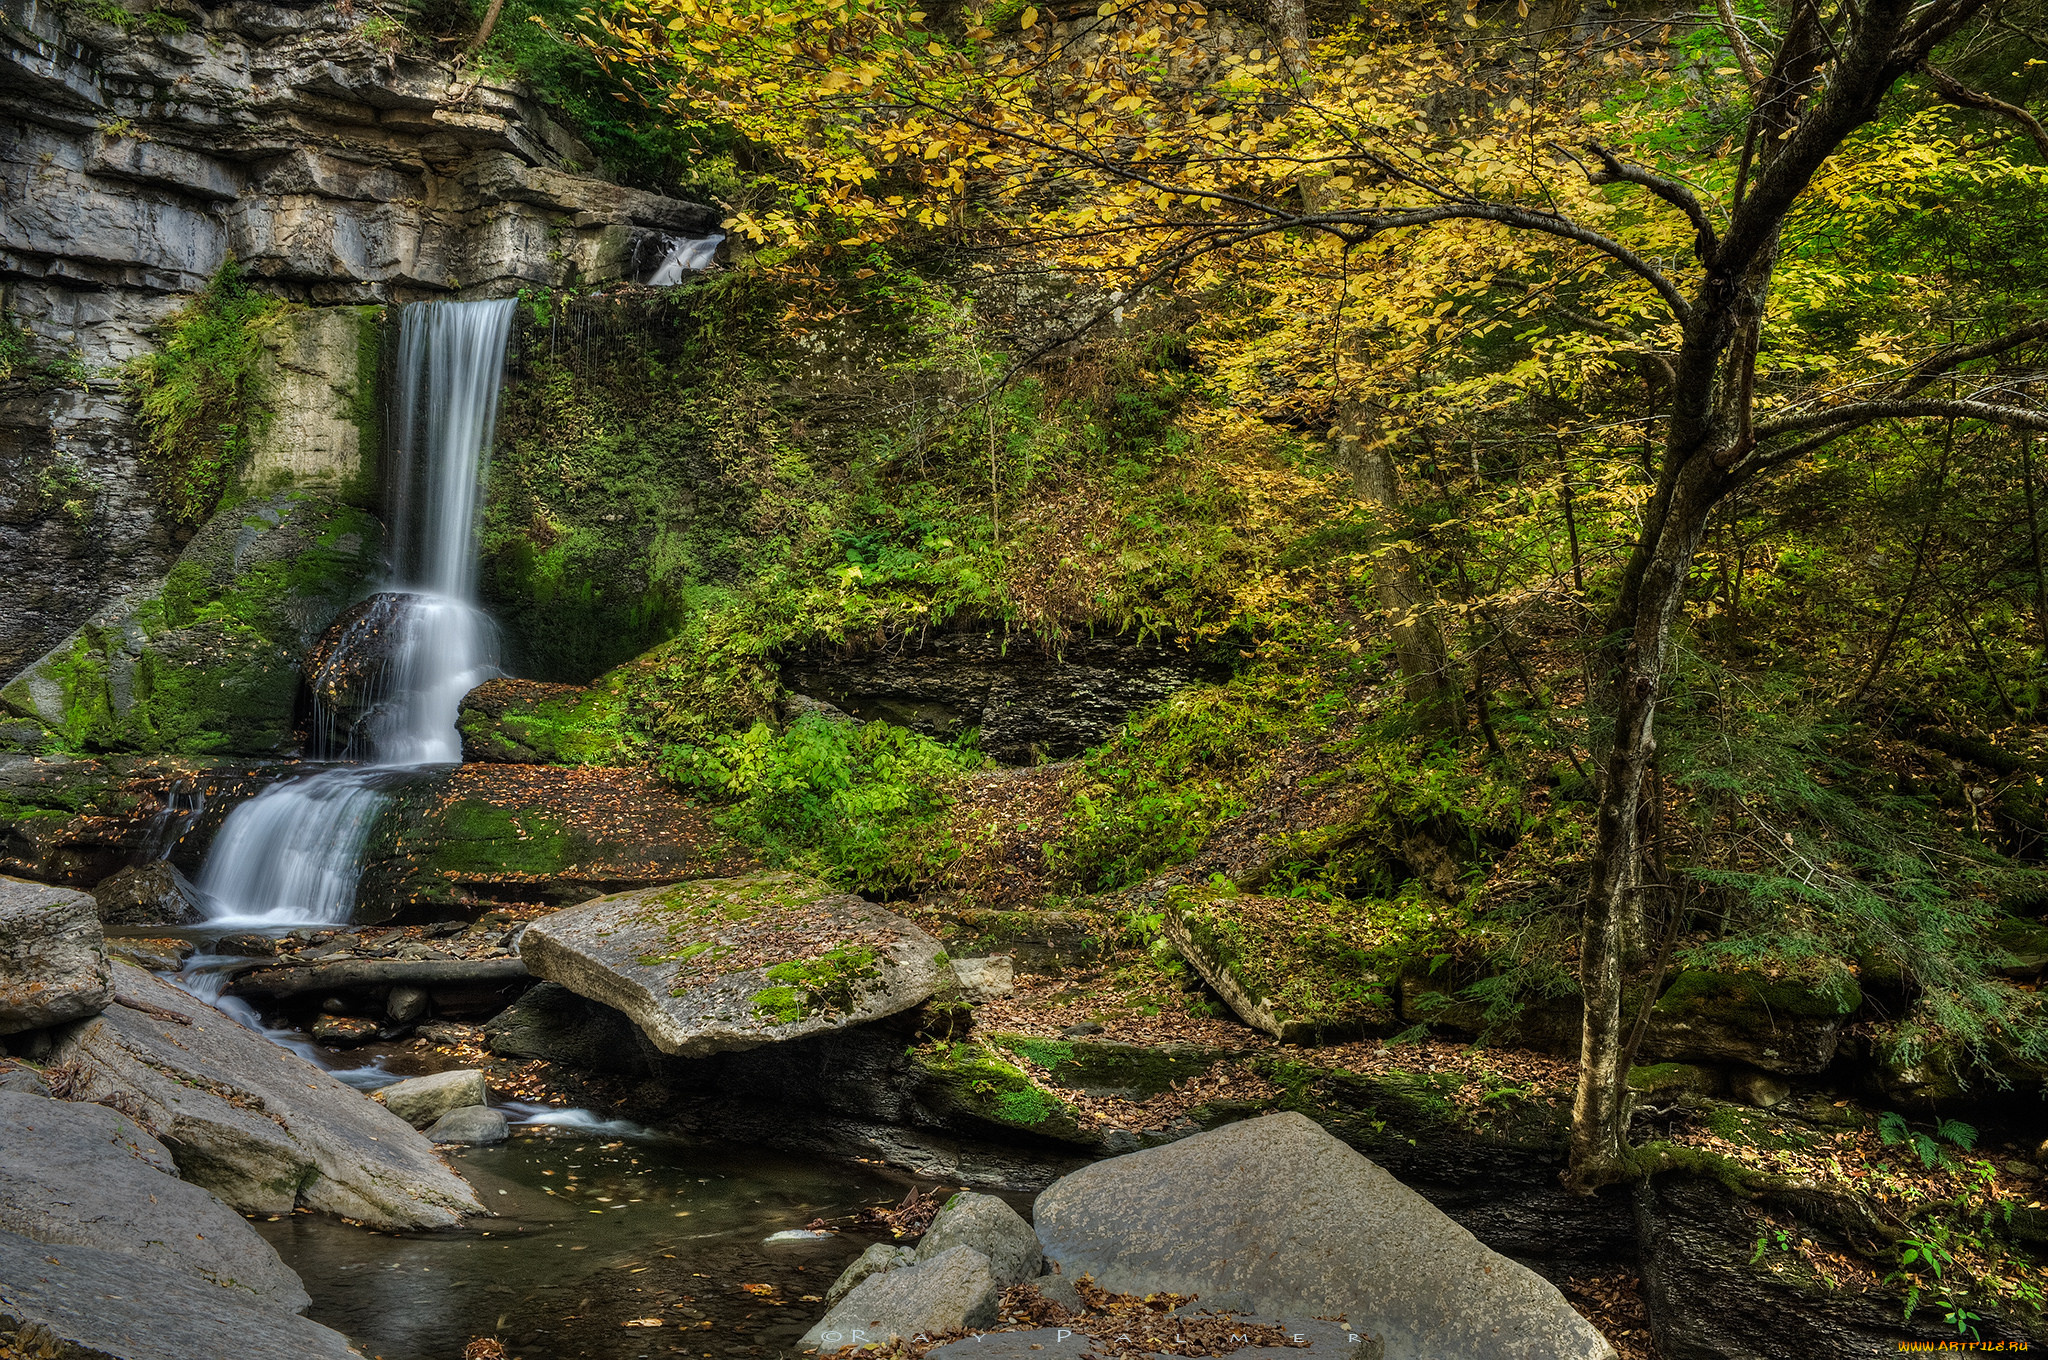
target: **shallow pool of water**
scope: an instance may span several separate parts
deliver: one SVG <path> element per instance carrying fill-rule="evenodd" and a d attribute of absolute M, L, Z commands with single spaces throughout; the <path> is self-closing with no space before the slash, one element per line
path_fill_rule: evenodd
<path fill-rule="evenodd" d="M 907 1182 L 878 1168 L 670 1139 L 623 1138 L 559 1128 L 527 1127 L 499 1147 L 444 1149 L 496 1216 L 455 1232 L 379 1234 L 305 1212 L 256 1226 L 303 1279 L 313 1301 L 306 1315 L 348 1335 L 367 1355 L 387 1360 L 459 1360 L 469 1340 L 497 1336 L 512 1358 L 624 1360 L 658 1357 L 770 1357 L 793 1354 L 796 1340 L 823 1311 L 822 1294 L 871 1236 L 766 1243 L 768 1236 L 901 1198 Z"/>

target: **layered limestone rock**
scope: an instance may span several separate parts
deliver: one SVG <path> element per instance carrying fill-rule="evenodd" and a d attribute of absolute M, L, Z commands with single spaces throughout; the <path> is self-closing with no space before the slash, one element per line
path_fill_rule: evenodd
<path fill-rule="evenodd" d="M 243 474 L 253 490 L 344 484 L 373 436 L 346 385 L 367 305 L 424 298 L 490 295 L 527 285 L 643 277 L 666 254 L 662 243 L 715 230 L 716 211 L 605 182 L 581 171 L 598 159 L 518 87 L 459 79 L 448 65 L 379 49 L 357 26 L 373 12 L 306 3 L 185 4 L 151 24 L 89 6 L 0 0 L 0 303 L 38 358 L 34 376 L 0 384 L 0 563 L 20 586 L 0 599 L 0 678 L 48 653 L 111 601 L 149 587 L 169 571 L 182 534 L 152 500 L 132 409 L 121 395 L 118 366 L 154 347 L 156 329 L 232 257 L 256 284 L 307 309 L 270 337 L 258 385 L 272 415 Z"/>

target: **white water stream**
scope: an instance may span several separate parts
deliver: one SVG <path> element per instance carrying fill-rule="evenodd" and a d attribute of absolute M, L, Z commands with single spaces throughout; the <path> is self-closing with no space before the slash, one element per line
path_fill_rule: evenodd
<path fill-rule="evenodd" d="M 675 238 L 666 257 L 647 281 L 650 286 L 664 287 L 677 285 L 688 276 L 709 269 L 714 261 L 717 250 L 726 237 L 721 232 L 700 238 Z"/>
<path fill-rule="evenodd" d="M 391 591 L 408 597 L 390 640 L 384 692 L 362 721 L 368 754 L 364 761 L 281 781 L 232 811 L 209 851 L 199 879 L 211 925 L 276 927 L 346 922 L 353 911 L 364 846 L 393 783 L 403 772 L 461 761 L 456 716 L 464 694 L 497 672 L 491 621 L 474 605 L 475 531 L 482 471 L 490 446 L 515 300 L 418 303 L 401 310 L 397 390 L 389 443 Z"/>

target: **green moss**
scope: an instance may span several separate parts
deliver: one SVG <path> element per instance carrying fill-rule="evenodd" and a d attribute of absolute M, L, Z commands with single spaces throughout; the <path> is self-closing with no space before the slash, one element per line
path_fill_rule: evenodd
<path fill-rule="evenodd" d="M 1669 1019 L 1703 1018 L 1760 1035 L 1774 1031 L 1785 1017 L 1831 1019 L 1851 1015 L 1862 1003 L 1862 994 L 1853 976 L 1841 969 L 1815 982 L 1773 979 L 1754 972 L 1720 972 L 1695 969 L 1682 972 L 1656 1001 L 1652 1014 Z"/>
<path fill-rule="evenodd" d="M 1005 1128 L 1068 1141 L 1087 1141 L 1072 1107 L 1032 1079 L 1024 1070 L 1005 1060 L 988 1044 L 964 1042 L 938 1042 L 911 1049 L 911 1054 L 936 1099 L 968 1115 Z"/>
<path fill-rule="evenodd" d="M 1182 893 L 1168 900 L 1168 915 L 1173 927 L 1185 938 L 1187 951 L 1204 971 L 1228 976 L 1254 1005 L 1261 1006 L 1289 1041 L 1332 1041 L 1391 1029 L 1397 1020 L 1391 986 L 1396 977 L 1403 938 L 1387 929 L 1387 920 L 1397 915 L 1394 904 L 1353 904 L 1301 899 Z"/>
<path fill-rule="evenodd" d="M 878 957 L 873 949 L 864 947 L 841 947 L 808 959 L 787 961 L 769 967 L 763 976 L 776 986 L 755 995 L 756 1014 L 777 1017 L 771 1023 L 786 1024 L 805 1016 L 850 1011 L 870 984 L 881 975 Z"/>
<path fill-rule="evenodd" d="M 1133 1045 L 1093 1040 L 1064 1041 L 998 1033 L 989 1036 L 988 1043 L 1045 1069 L 1059 1087 L 1141 1101 L 1157 1096 L 1182 1081 L 1203 1074 L 1228 1055 L 1223 1051 L 1183 1044 Z"/>
<path fill-rule="evenodd" d="M 518 682 L 494 682 L 466 699 L 458 721 L 466 749 L 479 753 L 479 758 L 565 765 L 615 765 L 629 763 L 641 747 L 628 722 L 628 705 L 616 690 L 603 688 L 554 690 Z"/>
<path fill-rule="evenodd" d="M 780 986 L 763 990 L 754 994 L 753 1007 L 756 1016 L 770 1024 L 783 1025 L 794 1023 L 804 1018 L 808 1012 L 801 993 L 793 986 Z"/>

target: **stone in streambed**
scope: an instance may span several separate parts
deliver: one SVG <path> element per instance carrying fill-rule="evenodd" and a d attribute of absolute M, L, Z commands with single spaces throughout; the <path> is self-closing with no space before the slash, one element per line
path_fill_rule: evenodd
<path fill-rule="evenodd" d="M 14 1337 L 16 1354 L 96 1360 L 191 1360 L 197 1357 L 233 1357 L 237 1360 L 362 1360 L 343 1335 L 236 1289 L 224 1289 L 185 1272 L 128 1254 L 81 1245 L 51 1245 L 0 1230 L 0 1337 Z M 36 1350 L 18 1344 L 31 1337 L 42 1342 Z"/>
<path fill-rule="evenodd" d="M 91 891 L 104 926 L 188 925 L 202 919 L 200 894 L 185 876 L 166 860 L 124 869 L 99 882 Z"/>
<path fill-rule="evenodd" d="M 602 898 L 533 922 L 521 937 L 521 955 L 531 972 L 624 1013 L 666 1054 L 692 1057 L 774 1043 L 873 1021 L 914 1007 L 933 995 L 944 977 L 940 943 L 911 923 L 862 899 L 795 874 L 766 873 L 737 878 L 710 879 Z"/>
<path fill-rule="evenodd" d="M 516 1002 L 483 1025 L 483 1038 L 490 1051 L 501 1056 L 551 1061 L 582 1071 L 638 1074 L 648 1070 L 648 1041 L 622 1012 L 580 995 L 557 983 L 543 982 L 530 988 Z"/>
<path fill-rule="evenodd" d="M 1388 1360 L 1613 1360 L 1614 1350 L 1542 1277 L 1485 1246 L 1426 1200 L 1303 1116 L 1291 1113 L 1266 1116 L 1087 1166 L 1040 1193 L 1033 1214 L 1046 1253 L 1069 1278 L 1086 1274 L 1112 1292 L 1196 1294 L 1204 1306 L 1262 1316 L 1344 1318 L 1356 1330 L 1382 1339 Z"/>
<path fill-rule="evenodd" d="M 344 1015 L 322 1014 L 313 1020 L 308 1031 L 312 1038 L 323 1044 L 336 1047 L 348 1047 L 368 1042 L 376 1038 L 380 1027 L 376 1021 Z"/>
<path fill-rule="evenodd" d="M 476 1069 L 457 1069 L 397 1082 L 375 1093 L 374 1097 L 394 1114 L 416 1127 L 426 1127 L 449 1111 L 466 1106 L 480 1106 L 488 1103 L 489 1094 L 485 1075 Z"/>
<path fill-rule="evenodd" d="M 917 1260 L 928 1261 L 957 1246 L 968 1246 L 988 1257 L 1000 1289 L 1035 1280 L 1043 1270 L 1044 1260 L 1041 1245 L 1032 1227 L 1007 1203 L 993 1195 L 965 1192 L 953 1196 L 935 1217 L 916 1249 Z"/>
<path fill-rule="evenodd" d="M 112 1000 L 111 977 L 97 905 L 83 892 L 0 876 L 0 1036 L 42 1028 L 96 1014 Z"/>
<path fill-rule="evenodd" d="M 172 973 L 180 971 L 185 963 L 197 950 L 191 941 L 175 938 L 150 938 L 116 937 L 108 940 L 106 946 L 109 958 L 154 972 Z"/>
<path fill-rule="evenodd" d="M 825 1299 L 829 1309 L 849 1292 L 871 1276 L 916 1263 L 917 1257 L 916 1249 L 883 1243 L 876 1243 L 871 1245 L 845 1269 L 828 1290 Z"/>
<path fill-rule="evenodd" d="M 182 1175 L 245 1213 L 283 1214 L 301 1206 L 356 1219 L 379 1228 L 443 1227 L 483 1208 L 467 1185 L 434 1155 L 431 1145 L 402 1120 L 351 1087 L 148 973 L 119 963 L 113 967 L 117 1002 L 103 1015 L 67 1028 L 51 1058 L 69 1065 L 78 1098 L 120 1106 L 170 1149 Z"/>
<path fill-rule="evenodd" d="M 245 1220 L 205 1190 L 179 1179 L 170 1153 L 126 1116 L 105 1107 L 0 1091 L 0 1229 L 51 1245 L 81 1245 L 130 1255 L 295 1312 L 311 1302 L 299 1279 Z"/>
<path fill-rule="evenodd" d="M 508 1121 L 500 1111 L 481 1105 L 470 1105 L 451 1110 L 441 1116 L 424 1132 L 428 1140 L 436 1144 L 458 1144 L 487 1145 L 505 1141 L 508 1136 Z"/>
<path fill-rule="evenodd" d="M 917 1264 L 870 1275 L 841 1299 L 798 1343 L 798 1348 L 831 1352 L 846 1347 L 993 1324 L 998 1316 L 1000 1291 L 986 1255 L 961 1245 Z"/>

